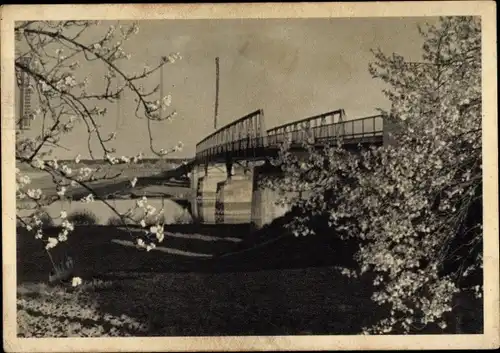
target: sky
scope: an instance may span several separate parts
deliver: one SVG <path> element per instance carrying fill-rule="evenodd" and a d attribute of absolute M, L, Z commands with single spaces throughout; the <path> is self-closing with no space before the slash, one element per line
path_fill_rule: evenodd
<path fill-rule="evenodd" d="M 178 51 L 184 58 L 164 67 L 164 94 L 172 94 L 172 108 L 178 112 L 173 121 L 154 125 L 153 134 L 156 148 L 169 148 L 181 140 L 185 148 L 170 157 L 194 157 L 196 143 L 213 132 L 215 92 L 215 56 L 220 58 L 220 82 L 218 127 L 222 126 L 258 109 L 264 109 L 266 129 L 296 120 L 342 108 L 350 119 L 376 114 L 378 108 L 387 108 L 388 102 L 382 93 L 383 83 L 369 75 L 368 64 L 374 60 L 370 50 L 378 48 L 388 54 L 395 52 L 404 56 L 409 60 L 420 60 L 422 41 L 416 25 L 437 20 L 433 18 L 384 18 L 269 19 L 219 20 L 156 20 L 138 21 L 140 32 L 124 44 L 122 48 L 133 56 L 119 65 L 125 71 L 142 71 L 145 65 L 154 66 L 162 56 Z M 118 155 L 133 155 L 141 151 L 149 156 L 149 140 L 145 121 L 137 119 L 134 114 L 135 104 L 131 93 L 122 98 L 118 117 L 116 104 L 107 105 L 108 111 L 100 123 L 104 132 L 118 131 L 114 146 Z M 60 141 L 68 150 L 58 149 L 53 152 L 60 159 L 69 159 L 80 153 L 84 159 L 88 157 L 86 131 L 82 124 Z M 82 66 L 82 74 L 89 77 L 92 90 L 100 90 L 105 69 L 100 65 L 92 63 Z M 112 22 L 104 21 L 86 37 L 90 41 L 103 35 Z M 158 72 L 143 83 L 147 89 L 159 84 L 161 78 Z"/>

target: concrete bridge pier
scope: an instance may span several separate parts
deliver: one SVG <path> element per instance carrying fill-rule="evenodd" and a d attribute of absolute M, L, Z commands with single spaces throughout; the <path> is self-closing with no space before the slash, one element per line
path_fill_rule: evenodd
<path fill-rule="evenodd" d="M 197 217 L 198 221 L 207 224 L 212 224 L 216 223 L 215 214 L 217 187 L 218 183 L 227 179 L 227 172 L 225 164 L 218 163 L 220 164 L 205 165 L 205 172 L 203 176 L 199 177 L 196 188 L 196 201 Z"/>
<path fill-rule="evenodd" d="M 219 223 L 242 224 L 251 222 L 252 193 L 253 187 L 253 172 L 252 168 L 234 167 L 231 175 L 224 181 L 219 182 L 218 186 L 216 210 L 216 222 Z"/>
<path fill-rule="evenodd" d="M 283 194 L 278 191 L 264 185 L 261 183 L 266 179 L 271 180 L 274 182 L 284 182 L 284 172 L 278 167 L 273 166 L 267 162 L 264 165 L 255 167 L 253 171 L 253 177 L 251 217 L 251 222 L 254 228 L 255 229 L 259 229 L 269 224 L 274 220 L 285 215 L 285 214 L 292 209 L 290 205 L 278 205 L 276 201 L 280 200 L 283 196 L 297 196 L 299 192 L 288 192 Z"/>
<path fill-rule="evenodd" d="M 203 172 L 204 173 L 198 165 L 195 165 L 191 171 L 189 175 L 190 181 L 190 186 L 191 190 L 196 192 L 192 192 L 191 205 L 191 214 L 193 218 L 193 220 L 198 220 L 200 216 L 199 213 L 197 198 L 198 194 L 197 190 L 199 181 L 203 176 Z"/>

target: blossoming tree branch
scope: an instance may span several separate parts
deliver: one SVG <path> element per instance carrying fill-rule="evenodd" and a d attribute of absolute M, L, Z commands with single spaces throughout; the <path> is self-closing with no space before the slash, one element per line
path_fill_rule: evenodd
<path fill-rule="evenodd" d="M 391 111 L 383 111 L 386 126 L 392 125 L 392 144 L 355 153 L 349 152 L 339 144 L 319 151 L 309 144 L 310 156 L 307 161 L 299 161 L 284 145 L 276 164 L 282 167 L 287 177 L 286 182 L 277 183 L 267 180 L 269 186 L 295 196 L 283 197 L 282 201 L 290 204 L 301 211 L 289 226 L 296 236 L 314 234 L 318 223 L 328 223 L 333 236 L 355 240 L 361 245 L 355 256 L 359 269 L 345 268 L 341 272 L 349 276 L 372 275 L 375 292 L 372 298 L 376 303 L 390 308 L 390 314 L 373 327 L 366 328 L 366 333 L 416 332 L 433 323 L 444 329 L 449 321 L 446 315 L 452 310 L 454 299 L 469 293 L 480 298 L 482 290 L 482 207 L 481 98 L 481 26 L 479 20 L 471 17 L 440 18 L 439 24 L 420 29 L 424 40 L 422 61 L 410 62 L 398 54 L 386 55 L 380 51 L 374 51 L 375 61 L 369 69 L 373 77 L 386 83 L 385 94 L 392 104 Z"/>
<path fill-rule="evenodd" d="M 116 131 L 109 134 L 104 132 L 102 121 L 106 118 L 106 110 L 100 102 L 114 103 L 125 93 L 134 95 L 136 104 L 135 117 L 144 121 L 148 128 L 150 149 L 155 156 L 163 157 L 182 148 L 181 142 L 175 146 L 156 146 L 151 131 L 152 122 L 170 121 L 177 113 L 170 109 L 171 95 L 155 99 L 159 86 L 148 92 L 141 83 L 164 66 L 182 58 L 178 53 L 173 53 L 165 56 L 152 68 L 146 66 L 142 72 L 127 72 L 120 67 L 120 61 L 131 59 L 131 55 L 123 51 L 123 44 L 139 31 L 137 24 L 103 27 L 99 22 L 87 21 L 28 21 L 18 23 L 15 28 L 16 42 L 15 70 L 20 86 L 22 74 L 30 78 L 29 89 L 36 95 L 38 107 L 31 118 L 43 121 L 41 131 L 35 136 L 25 136 L 19 128 L 16 132 L 16 163 L 20 166 L 25 165 L 51 176 L 56 193 L 50 195 L 30 186 L 31 180 L 19 167 L 16 171 L 16 182 L 17 209 L 31 210 L 27 216 L 17 215 L 18 223 L 33 233 L 36 238 L 43 242 L 48 252 L 59 243 L 66 241 L 74 226 L 67 218 L 66 209 L 60 212 L 61 224 L 57 237 L 44 234 L 42 217 L 44 207 L 61 199 L 73 188 L 82 188 L 88 192 L 81 202 L 103 202 L 117 215 L 125 226 L 129 220 L 145 227 L 145 233 L 135 240 L 139 246 L 150 249 L 163 240 L 162 210 L 157 210 L 143 198 L 126 212 L 120 212 L 102 197 L 95 193 L 92 186 L 94 182 L 115 179 L 120 176 L 111 166 L 121 164 L 125 166 L 139 162 L 143 155 L 119 156 L 111 145 L 116 138 Z M 50 148 L 64 148 L 60 143 L 61 137 L 72 132 L 75 126 L 83 123 L 87 134 L 87 151 L 92 159 L 103 158 L 107 164 L 93 168 L 86 165 L 74 171 L 69 164 L 58 161 Z M 90 77 L 82 77 L 82 62 L 89 68 L 100 66 L 106 70 L 101 90 L 89 92 Z M 104 28 L 99 38 L 90 41 L 85 39 L 90 31 L 97 32 Z M 156 222 L 148 229 L 144 219 L 155 216 Z M 75 150 L 75 163 L 80 164 L 81 154 Z M 133 186 L 137 182 L 136 178 L 130 181 Z"/>

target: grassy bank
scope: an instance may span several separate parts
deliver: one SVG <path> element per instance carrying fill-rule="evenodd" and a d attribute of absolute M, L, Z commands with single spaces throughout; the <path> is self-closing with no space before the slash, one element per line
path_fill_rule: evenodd
<path fill-rule="evenodd" d="M 37 335 L 65 335 L 62 327 L 69 327 L 70 336 L 76 334 L 76 328 L 96 326 L 94 334 L 104 336 L 125 334 L 156 336 L 211 335 L 270 335 L 343 333 L 349 334 L 358 333 L 362 325 L 370 320 L 369 312 L 374 309 L 362 282 L 351 283 L 339 274 L 332 264 L 333 247 L 325 242 L 326 238 L 297 239 L 286 234 L 270 233 L 272 229 L 250 235 L 249 225 L 225 226 L 200 226 L 192 225 L 173 225 L 167 229 L 166 237 L 162 246 L 214 255 L 207 260 L 155 251 L 147 252 L 114 243 L 113 239 L 130 240 L 130 236 L 121 228 L 103 227 L 77 227 L 65 245 L 54 250 L 53 255 L 56 261 L 69 253 L 75 260 L 75 275 L 82 277 L 84 284 L 98 281 L 99 285 L 89 285 L 76 291 L 59 287 L 33 291 L 33 283 L 46 282 L 51 265 L 41 244 L 21 229 L 18 234 L 18 286 L 20 290 L 18 303 L 25 334 L 30 334 L 28 322 L 62 320 L 68 323 L 59 328 L 55 323 L 49 331 L 38 328 Z M 296 255 L 309 253 L 301 250 L 316 248 L 320 250 L 303 257 Z M 77 313 L 83 310 L 92 320 Z M 110 321 L 119 325 L 114 328 Z"/>
<path fill-rule="evenodd" d="M 358 332 L 360 324 L 369 322 L 372 315 L 372 306 L 360 292 L 358 288 L 346 286 L 345 280 L 331 268 L 319 269 L 272 270 L 247 273 L 236 272 L 228 273 L 168 273 L 164 274 L 138 273 L 128 273 L 122 278 L 101 282 L 107 284 L 80 290 L 79 296 L 69 295 L 63 290 L 59 290 L 57 295 L 45 293 L 31 293 L 31 304 L 26 303 L 27 291 L 19 295 L 18 308 L 31 317 L 37 316 L 45 320 L 59 319 L 67 321 L 66 328 L 85 327 L 94 328 L 97 335 L 114 335 L 109 324 L 116 326 L 116 330 L 137 335 L 162 336 L 211 335 L 270 335 L 338 333 L 353 334 Z M 63 330 L 62 325 L 44 332 L 55 336 Z M 127 323 L 138 323 L 144 330 L 135 330 Z"/>
<path fill-rule="evenodd" d="M 341 242 L 332 234 L 296 238 L 287 234 L 279 220 L 270 226 L 252 234 L 248 225 L 226 226 L 173 225 L 167 228 L 163 248 L 210 255 L 207 259 L 158 251 L 144 252 L 131 247 L 118 244 L 112 240 L 131 241 L 130 235 L 119 227 L 77 227 L 65 246 L 57 247 L 53 253 L 55 260 L 69 253 L 75 260 L 74 275 L 82 277 L 84 285 L 76 290 L 69 287 L 39 285 L 47 280 L 51 265 L 41 244 L 29 234 L 19 231 L 17 239 L 18 299 L 19 326 L 23 334 L 49 337 L 78 335 L 105 336 L 266 335 L 329 334 L 358 334 L 363 327 L 373 323 L 384 314 L 384 309 L 376 306 L 370 299 L 373 290 L 370 276 L 357 280 L 344 277 L 335 268 L 339 265 L 354 266 L 352 255 L 356 245 Z M 464 323 L 467 333 L 481 332 L 482 315 L 477 302 L 466 310 Z M 443 333 L 435 327 L 428 327 L 424 333 Z M 454 326 L 449 326 L 445 332 L 454 333 Z"/>

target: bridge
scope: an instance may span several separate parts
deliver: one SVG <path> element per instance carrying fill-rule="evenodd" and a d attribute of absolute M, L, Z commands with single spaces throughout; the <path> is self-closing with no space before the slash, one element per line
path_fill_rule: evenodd
<path fill-rule="evenodd" d="M 303 143 L 310 139 L 320 146 L 326 143 L 335 143 L 340 139 L 345 145 L 370 144 L 383 143 L 383 119 L 382 115 L 371 116 L 353 120 L 344 120 L 345 116 L 344 110 L 340 109 L 282 125 L 266 131 L 264 129 L 264 115 L 262 110 L 258 110 L 239 119 L 221 128 L 205 138 L 197 144 L 195 162 L 197 164 L 220 163 L 229 161 L 263 159 L 268 158 L 276 154 L 281 144 L 288 140 L 292 149 L 301 148 Z"/>
<path fill-rule="evenodd" d="M 305 141 L 318 147 L 339 142 L 347 148 L 357 148 L 361 146 L 380 145 L 385 142 L 387 134 L 382 115 L 377 115 L 348 120 L 343 109 L 335 110 L 282 125 L 266 130 L 264 111 L 260 109 L 222 127 L 206 137 L 197 144 L 195 157 L 189 164 L 184 166 L 184 170 L 190 170 L 191 187 L 197 196 L 192 202 L 192 216 L 201 223 L 251 223 L 260 228 L 285 213 L 288 209 L 281 209 L 274 203 L 279 197 L 276 192 L 261 187 L 259 182 L 263 177 L 271 174 L 278 179 L 283 177 L 280 170 L 270 168 L 266 161 L 277 156 L 282 143 L 287 142 L 292 152 L 299 154 L 305 152 L 303 145 Z"/>

